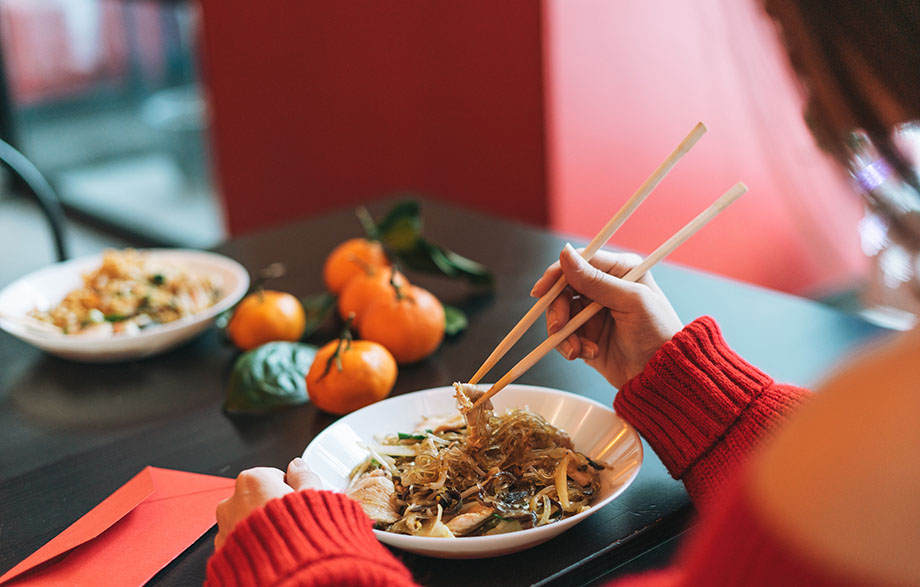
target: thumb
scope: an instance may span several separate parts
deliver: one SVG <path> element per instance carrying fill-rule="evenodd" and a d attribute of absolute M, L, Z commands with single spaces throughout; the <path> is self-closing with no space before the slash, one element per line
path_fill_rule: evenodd
<path fill-rule="evenodd" d="M 621 309 L 641 294 L 642 286 L 636 283 L 626 281 L 605 272 L 592 265 L 582 257 L 570 244 L 566 244 L 560 257 L 560 264 L 567 282 L 575 291 L 608 308 L 615 309 Z M 624 266 L 622 273 L 626 273 L 631 267 Z"/>
<path fill-rule="evenodd" d="M 308 489 L 322 489 L 323 485 L 318 475 L 310 469 L 302 458 L 298 457 L 290 462 L 286 472 L 285 482 L 296 491 Z"/>

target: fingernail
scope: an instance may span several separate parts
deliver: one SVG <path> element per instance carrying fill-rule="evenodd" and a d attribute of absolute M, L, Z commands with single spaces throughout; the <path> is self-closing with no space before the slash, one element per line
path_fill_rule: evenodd
<path fill-rule="evenodd" d="M 565 358 L 570 360 L 572 357 L 572 353 L 573 351 L 571 343 L 566 340 L 559 345 L 559 349 L 561 353 Z"/>
<path fill-rule="evenodd" d="M 571 244 L 572 243 L 566 242 L 564 248 L 567 251 L 572 254 L 577 254 L 577 252 Z"/>
<path fill-rule="evenodd" d="M 536 294 L 537 288 L 537 284 L 535 284 L 531 290 L 529 295 L 531 296 L 529 297 L 537 297 Z"/>
<path fill-rule="evenodd" d="M 556 315 L 556 311 L 552 309 L 548 311 L 547 317 L 548 329 L 550 333 L 555 332 L 558 328 L 558 319 Z"/>
<path fill-rule="evenodd" d="M 296 467 L 304 467 L 306 464 L 304 460 L 300 457 L 296 457 L 292 460 L 291 464 L 295 466 Z"/>
<path fill-rule="evenodd" d="M 597 345 L 589 341 L 582 340 L 582 356 L 587 359 L 593 359 L 597 357 L 599 349 Z"/>

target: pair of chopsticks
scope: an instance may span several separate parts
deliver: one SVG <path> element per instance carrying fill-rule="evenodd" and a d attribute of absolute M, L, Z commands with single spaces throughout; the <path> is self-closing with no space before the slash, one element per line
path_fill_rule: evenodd
<path fill-rule="evenodd" d="M 580 254 L 588 262 L 644 200 L 678 161 L 693 147 L 706 131 L 706 126 L 699 122 L 601 230 Z M 633 282 L 637 280 L 658 262 L 677 248 L 740 196 L 747 192 L 747 187 L 740 181 L 721 196 L 705 210 L 679 230 L 625 275 L 620 279 Z M 549 337 L 520 361 L 494 384 L 473 404 L 478 407 L 519 377 L 603 308 L 601 304 L 593 302 L 569 320 L 564 327 Z M 468 383 L 475 384 L 503 357 L 563 290 L 567 283 L 564 276 L 560 276 L 556 283 L 530 309 L 495 348 Z"/>

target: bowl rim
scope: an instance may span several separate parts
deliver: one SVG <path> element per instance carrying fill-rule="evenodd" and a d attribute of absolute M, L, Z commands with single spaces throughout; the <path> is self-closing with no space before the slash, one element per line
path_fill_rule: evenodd
<path fill-rule="evenodd" d="M 613 417 L 623 425 L 626 434 L 636 447 L 636 463 L 629 475 L 611 494 L 593 504 L 586 510 L 565 519 L 542 526 L 497 535 L 466 537 L 458 537 L 462 542 L 446 541 L 441 537 L 412 536 L 373 529 L 374 533 L 380 541 L 392 546 L 423 554 L 444 550 L 444 544 L 462 544 L 464 553 L 476 551 L 508 551 L 509 542 L 520 542 L 525 548 L 551 538 L 595 513 L 621 495 L 631 485 L 638 475 L 644 461 L 644 451 L 640 436 L 634 427 L 617 415 L 614 409 L 591 398 L 559 389 L 542 386 L 511 383 L 507 389 L 514 389 L 520 392 L 559 396 L 598 408 Z M 302 457 L 309 462 L 308 454 L 313 446 L 318 447 L 323 437 L 333 433 L 333 428 L 351 416 L 369 413 L 379 410 L 382 403 L 396 400 L 407 401 L 411 398 L 430 394 L 453 393 L 453 386 L 440 386 L 397 395 L 375 403 L 344 416 L 321 431 L 304 449 Z M 490 384 L 482 383 L 484 387 Z"/>

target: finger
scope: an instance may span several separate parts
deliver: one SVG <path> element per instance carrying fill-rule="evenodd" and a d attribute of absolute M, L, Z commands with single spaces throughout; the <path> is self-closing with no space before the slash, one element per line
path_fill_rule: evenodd
<path fill-rule="evenodd" d="M 580 357 L 582 353 L 581 337 L 583 328 L 582 326 L 566 338 L 566 346 L 568 350 L 567 357 L 570 360 L 574 360 Z M 578 296 L 570 302 L 571 309 L 570 311 L 571 315 L 577 315 L 590 302 L 582 296 Z"/>
<path fill-rule="evenodd" d="M 221 549 L 226 540 L 226 536 L 227 534 L 225 530 L 229 521 L 227 511 L 228 505 L 230 498 L 222 500 L 218 505 L 215 512 L 217 524 L 219 529 L 218 533 L 215 537 L 215 550 Z"/>
<path fill-rule="evenodd" d="M 227 498 L 218 503 L 215 514 L 217 524 L 221 526 L 226 524 L 228 520 L 227 513 L 227 509 L 229 506 L 229 502 L 231 498 Z"/>
<path fill-rule="evenodd" d="M 643 291 L 647 291 L 646 286 L 635 283 L 624 281 L 605 272 L 584 260 L 571 246 L 567 246 L 560 258 L 562 269 L 567 281 L 573 289 L 608 308 L 619 309 L 631 305 L 642 295 Z"/>
<path fill-rule="evenodd" d="M 601 340 L 600 337 L 604 327 L 605 322 L 609 314 L 606 312 L 598 312 L 593 316 L 577 331 L 582 340 L 586 339 L 595 342 Z"/>
<path fill-rule="evenodd" d="M 556 261 L 547 268 L 542 276 L 537 281 L 534 285 L 530 293 L 531 297 L 540 297 L 547 292 L 562 274 L 558 261 Z"/>
<path fill-rule="evenodd" d="M 566 289 L 554 300 L 550 304 L 547 310 L 546 318 L 547 322 L 547 330 L 548 334 L 552 334 L 559 330 L 568 322 L 570 314 L 571 297 L 572 293 L 571 290 Z"/>
<path fill-rule="evenodd" d="M 556 346 L 557 349 L 566 359 L 571 361 L 577 359 L 581 353 L 581 344 L 577 331 L 572 333 Z M 569 308 L 568 313 L 575 315 L 583 309 L 586 303 L 584 298 L 580 296 L 570 298 L 571 290 L 566 289 L 559 297 L 565 296 Z M 557 330 L 563 326 L 561 324 Z"/>
<path fill-rule="evenodd" d="M 621 277 L 634 267 L 642 262 L 642 257 L 634 253 L 615 252 L 602 250 L 596 253 L 589 262 L 602 271 L 615 276 Z"/>
<path fill-rule="evenodd" d="M 590 261 L 591 264 L 604 272 L 617 277 L 623 276 L 643 261 L 642 257 L 634 253 L 629 253 L 606 251 L 599 251 Z M 635 281 L 652 287 L 654 283 L 651 272 L 648 271 Z"/>
<path fill-rule="evenodd" d="M 563 356 L 565 358 L 571 361 L 577 359 L 581 353 L 581 343 L 578 336 L 573 333 L 557 346 L 557 348 Z"/>
<path fill-rule="evenodd" d="M 284 472 L 276 468 L 270 467 L 257 467 L 242 471 L 238 476 L 236 480 L 236 490 L 249 490 L 258 487 L 274 487 L 285 485 L 284 480 Z"/>
<path fill-rule="evenodd" d="M 308 489 L 322 489 L 323 485 L 319 476 L 310 469 L 302 458 L 298 457 L 291 461 L 288 466 L 285 478 L 286 483 L 296 491 Z"/>
<path fill-rule="evenodd" d="M 597 358 L 599 354 L 599 346 L 593 341 L 579 336 L 579 341 L 581 345 L 581 350 L 580 355 L 582 359 L 591 360 Z"/>

